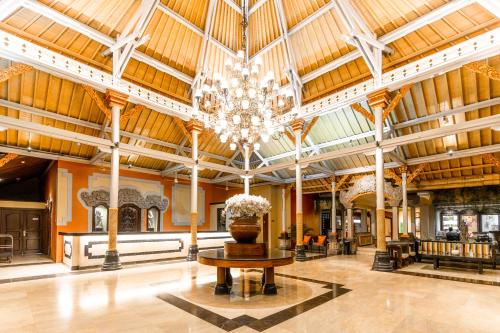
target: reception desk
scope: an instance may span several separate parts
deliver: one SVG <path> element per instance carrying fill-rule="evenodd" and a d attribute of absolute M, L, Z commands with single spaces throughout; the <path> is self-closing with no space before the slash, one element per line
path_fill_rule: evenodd
<path fill-rule="evenodd" d="M 120 260 L 122 264 L 148 262 L 185 258 L 187 255 L 191 237 L 189 232 L 140 232 L 138 233 L 128 233 L 118 234 L 117 239 L 117 246 L 120 256 Z M 70 233 L 60 232 L 59 235 L 63 237 L 63 263 L 69 266 L 73 270 L 99 267 L 102 265 L 108 242 L 108 235 L 105 233 Z M 207 232 L 198 232 L 198 246 L 200 251 L 211 249 L 223 248 L 224 242 L 234 240 L 228 232 Z"/>

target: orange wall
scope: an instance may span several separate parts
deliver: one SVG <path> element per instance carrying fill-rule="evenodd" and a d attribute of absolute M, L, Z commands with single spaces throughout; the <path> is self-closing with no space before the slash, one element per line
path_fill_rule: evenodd
<path fill-rule="evenodd" d="M 304 226 L 314 229 L 310 232 L 314 235 L 320 234 L 320 215 L 314 212 L 314 194 L 304 194 L 302 200 L 303 204 L 302 208 L 303 214 L 303 220 Z M 291 195 L 291 208 L 292 212 L 291 217 L 291 224 L 296 224 L 296 217 L 295 213 L 296 205 L 296 195 L 295 190 L 292 190 Z"/>
<path fill-rule="evenodd" d="M 71 162 L 59 161 L 59 168 L 67 169 L 73 176 L 72 193 L 72 202 L 73 206 L 72 217 L 72 221 L 65 226 L 59 226 L 58 231 L 73 232 L 86 232 L 88 228 L 88 212 L 87 208 L 83 206 L 78 198 L 78 191 L 83 188 L 88 188 L 88 179 L 91 174 L 96 173 L 110 174 L 109 168 L 103 168 L 96 166 Z M 130 170 L 120 170 L 120 176 L 157 181 L 160 181 L 164 188 L 164 196 L 169 199 L 169 204 L 168 208 L 164 213 L 164 231 L 188 231 L 190 226 L 174 226 L 172 223 L 172 187 L 174 184 L 174 179 L 151 174 L 137 172 Z M 227 191 L 223 185 L 201 183 L 198 185 L 205 190 L 205 220 L 203 225 L 199 226 L 199 230 L 208 230 L 210 227 L 210 204 L 213 203 L 223 202 L 228 198 L 233 195 L 241 192 L 241 189 L 231 189 Z M 190 181 L 179 179 L 179 184 L 190 184 Z"/>
<path fill-rule="evenodd" d="M 87 208 L 83 206 L 77 196 L 80 189 L 84 188 L 88 188 L 88 180 L 90 175 L 94 173 L 109 174 L 111 169 L 90 165 L 64 161 L 60 161 L 51 168 L 47 179 L 45 191 L 47 198 L 51 197 L 53 201 L 52 224 L 51 232 L 52 236 L 51 245 L 51 256 L 58 262 L 62 261 L 63 246 L 62 241 L 62 237 L 58 236 L 58 232 L 88 232 L 88 212 Z M 56 210 L 57 168 L 63 168 L 68 170 L 72 175 L 72 220 L 68 222 L 66 226 L 56 226 Z M 163 226 L 163 231 L 189 231 L 189 226 L 174 226 L 172 223 L 172 187 L 174 184 L 174 179 L 151 174 L 143 173 L 130 170 L 120 170 L 120 176 L 158 181 L 164 186 L 164 196 L 169 199 L 169 205 L 167 209 L 164 213 Z M 224 185 L 201 183 L 198 185 L 205 190 L 205 220 L 203 225 L 199 226 L 199 230 L 210 230 L 210 204 L 223 202 L 232 195 L 243 192 L 241 188 L 230 188 L 226 191 Z M 189 181 L 179 179 L 179 184 L 190 184 Z"/>

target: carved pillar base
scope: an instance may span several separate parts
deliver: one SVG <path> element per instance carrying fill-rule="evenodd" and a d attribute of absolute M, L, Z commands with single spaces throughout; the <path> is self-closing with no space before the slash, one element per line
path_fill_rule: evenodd
<path fill-rule="evenodd" d="M 119 257 L 119 254 L 117 250 L 107 250 L 105 254 L 104 262 L 101 269 L 103 271 L 107 271 L 118 270 L 122 268 Z"/>
<path fill-rule="evenodd" d="M 187 261 L 196 261 L 197 259 L 197 255 L 199 251 L 198 249 L 198 245 L 196 244 L 191 244 L 189 248 L 187 257 Z"/>
<path fill-rule="evenodd" d="M 307 258 L 305 253 L 305 249 L 304 245 L 296 245 L 295 252 L 295 259 L 298 261 L 305 261 Z"/>
<path fill-rule="evenodd" d="M 392 264 L 390 260 L 390 256 L 388 252 L 378 251 L 377 250 L 374 258 L 374 262 L 371 270 L 387 272 L 391 272 L 394 270 Z"/>

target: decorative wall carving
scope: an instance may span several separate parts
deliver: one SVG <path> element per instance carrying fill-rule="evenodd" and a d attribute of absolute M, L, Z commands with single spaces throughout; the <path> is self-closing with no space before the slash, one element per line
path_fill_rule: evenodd
<path fill-rule="evenodd" d="M 161 211 L 167 210 L 169 203 L 168 198 L 163 198 L 159 195 L 148 195 L 144 198 L 140 192 L 134 189 L 127 188 L 123 189 L 120 189 L 118 195 L 118 203 L 120 207 L 127 204 L 132 204 L 137 206 L 142 209 L 148 209 L 152 207 L 157 207 Z M 108 191 L 102 190 L 95 190 L 91 192 L 83 191 L 79 194 L 84 203 L 89 207 L 94 207 L 103 204 L 109 206 L 110 195 Z"/>
<path fill-rule="evenodd" d="M 346 208 L 352 208 L 354 200 L 359 196 L 372 193 L 376 193 L 376 180 L 375 175 L 366 175 L 355 180 L 354 184 L 346 191 L 340 191 L 340 201 L 344 206 Z M 402 192 L 401 188 L 396 188 L 392 186 L 390 182 L 384 182 L 384 194 L 390 206 L 399 206 L 399 204 L 402 199 Z"/>

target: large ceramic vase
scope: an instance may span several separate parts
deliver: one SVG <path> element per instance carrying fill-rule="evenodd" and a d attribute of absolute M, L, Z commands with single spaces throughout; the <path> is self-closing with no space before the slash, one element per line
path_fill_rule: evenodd
<path fill-rule="evenodd" d="M 233 223 L 229 227 L 230 233 L 235 240 L 239 243 L 255 243 L 256 239 L 261 231 L 261 227 L 258 223 L 258 217 L 253 216 L 251 217 L 233 218 Z"/>

